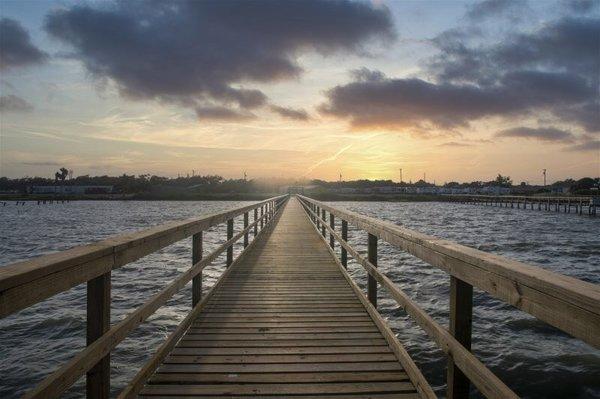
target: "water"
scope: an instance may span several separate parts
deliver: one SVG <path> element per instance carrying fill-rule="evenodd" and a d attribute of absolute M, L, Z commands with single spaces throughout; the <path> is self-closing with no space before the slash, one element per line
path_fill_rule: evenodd
<path fill-rule="evenodd" d="M 600 218 L 525 210 L 505 209 L 460 204 L 416 203 L 339 202 L 334 205 L 378 217 L 421 232 L 522 261 L 597 284 L 600 283 L 600 244 L 598 238 Z M 473 349 L 476 356 L 521 396 L 531 398 L 600 398 L 600 352 L 581 342 L 477 290 L 474 296 Z M 183 219 L 247 204 L 243 202 L 171 202 L 79 202 L 39 206 L 31 204 L 19 207 L 12 204 L 0 208 L 0 265 L 102 239 L 115 234 L 142 229 L 175 219 Z M 0 397 L 16 398 L 85 346 L 85 284 L 4 319 L 0 321 Z M 191 239 L 186 239 L 113 272 L 112 322 L 116 323 L 190 266 Z M 190 307 L 191 292 L 190 284 L 136 330 L 112 352 L 112 392 L 118 393 L 186 314 Z M 446 274 L 380 241 L 379 267 L 440 324 L 447 326 L 449 279 Z M 379 310 L 439 394 L 444 395 L 445 358 L 421 329 L 380 289 Z M 223 225 L 204 234 L 205 251 L 210 251 L 224 241 L 225 229 Z M 216 264 L 205 272 L 205 286 L 212 286 L 225 267 L 222 256 Z M 357 231 L 350 226 L 349 239 L 358 250 L 366 252 L 366 233 Z M 363 289 L 366 275 L 359 265 L 349 262 L 349 272 Z M 83 379 L 64 396 L 84 397 Z M 238 232 L 243 221 L 239 217 L 235 227 Z"/>

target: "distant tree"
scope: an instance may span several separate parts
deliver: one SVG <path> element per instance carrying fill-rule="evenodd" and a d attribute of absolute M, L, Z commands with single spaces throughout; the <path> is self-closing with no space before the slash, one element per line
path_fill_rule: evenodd
<path fill-rule="evenodd" d="M 510 178 L 510 176 L 503 176 L 500 174 L 498 174 L 498 175 L 494 181 L 495 185 L 502 187 L 511 187 L 513 182 L 512 181 Z"/>
<path fill-rule="evenodd" d="M 55 180 L 57 183 L 60 179 L 63 183 L 64 182 L 69 173 L 69 172 L 65 167 L 61 167 L 58 172 L 55 173 Z"/>

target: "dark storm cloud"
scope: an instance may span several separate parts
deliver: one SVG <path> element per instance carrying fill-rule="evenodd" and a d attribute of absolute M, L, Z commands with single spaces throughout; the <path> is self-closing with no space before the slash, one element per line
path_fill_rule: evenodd
<path fill-rule="evenodd" d="M 131 98 L 156 99 L 195 107 L 208 101 L 250 109 L 266 105 L 266 96 L 260 91 L 239 88 L 240 83 L 265 83 L 298 77 L 303 70 L 296 60 L 300 54 L 311 51 L 326 55 L 340 51 L 359 52 L 369 39 L 392 39 L 394 35 L 390 12 L 385 8 L 376 8 L 366 3 L 343 0 L 312 0 L 283 2 L 274 0 L 240 1 L 182 1 L 146 3 L 132 2 L 120 2 L 103 7 L 77 6 L 51 13 L 46 19 L 46 30 L 54 37 L 72 47 L 74 54 L 96 78 L 113 80 L 123 94 Z"/>
<path fill-rule="evenodd" d="M 35 108 L 29 103 L 20 97 L 13 95 L 5 95 L 0 97 L 0 112 L 30 112 Z"/>
<path fill-rule="evenodd" d="M 590 12 L 599 6 L 600 3 L 596 0 L 563 0 L 562 3 L 564 7 L 568 10 L 572 12 L 579 13 L 586 13 Z"/>
<path fill-rule="evenodd" d="M 195 110 L 196 114 L 200 120 L 227 121 L 241 121 L 250 120 L 256 118 L 256 116 L 250 112 L 238 110 L 220 106 L 204 106 L 202 107 L 197 107 Z"/>
<path fill-rule="evenodd" d="M 321 111 L 328 114 L 349 119 L 354 127 L 376 127 L 399 128 L 426 123 L 445 128 L 465 126 L 471 121 L 486 117 L 497 116 L 523 115 L 536 109 L 554 108 L 583 101 L 594 96 L 594 91 L 580 78 L 565 74 L 530 71 L 514 72 L 505 76 L 499 85 L 491 87 L 483 87 L 472 84 L 432 83 L 419 79 L 389 79 L 378 73 L 370 72 L 374 78 L 364 79 L 364 70 L 361 78 L 348 84 L 335 87 L 326 93 L 328 102 L 320 107 Z"/>
<path fill-rule="evenodd" d="M 0 70 L 15 67 L 25 66 L 42 63 L 47 59 L 47 55 L 32 44 L 29 33 L 15 20 L 3 17 L 0 21 Z"/>
<path fill-rule="evenodd" d="M 573 134 L 567 131 L 551 127 L 536 128 L 522 127 L 518 127 L 500 131 L 495 134 L 496 137 L 504 137 L 534 139 L 545 141 L 558 142 L 573 142 L 575 138 Z"/>
<path fill-rule="evenodd" d="M 295 109 L 273 105 L 269 108 L 274 112 L 285 118 L 303 121 L 306 121 L 310 119 L 309 115 L 305 110 L 301 109 Z"/>
<path fill-rule="evenodd" d="M 359 128 L 378 127 L 394 129 L 416 126 L 420 128 L 436 127 L 440 128 L 465 127 L 471 122 L 488 117 L 532 117 L 543 111 L 559 122 L 569 122 L 589 133 L 600 131 L 600 120 L 598 104 L 598 72 L 600 68 L 600 19 L 563 17 L 527 34 L 512 34 L 493 45 L 472 48 L 468 45 L 470 34 L 458 29 L 448 31 L 432 40 L 441 52 L 427 64 L 435 80 L 429 81 L 415 78 L 403 79 L 388 78 L 376 71 L 361 70 L 353 72 L 351 83 L 332 88 L 326 93 L 327 101 L 319 109 L 325 113 L 349 120 L 352 126 Z"/>
<path fill-rule="evenodd" d="M 480 84 L 493 84 L 506 72 L 525 68 L 536 69 L 540 68 L 561 70 L 584 75 L 588 79 L 597 81 L 600 64 L 598 53 L 600 46 L 600 19 L 565 17 L 547 24 L 537 31 L 526 34 L 513 34 L 492 46 L 470 47 L 464 37 L 455 30 L 446 31 L 431 40 L 440 50 L 440 55 L 434 58 L 429 66 L 430 71 L 440 80 L 463 81 L 476 82 Z"/>
<path fill-rule="evenodd" d="M 526 0 L 485 0 L 478 3 L 473 4 L 469 6 L 466 15 L 467 18 L 472 20 L 477 21 L 507 13 L 514 13 L 513 16 L 518 16 L 518 11 L 526 5 Z"/>

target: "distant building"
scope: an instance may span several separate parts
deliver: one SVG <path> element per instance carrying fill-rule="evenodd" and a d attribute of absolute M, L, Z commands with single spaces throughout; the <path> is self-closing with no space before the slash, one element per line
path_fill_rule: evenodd
<path fill-rule="evenodd" d="M 73 195 L 96 194 L 108 194 L 113 192 L 113 185 L 100 186 L 66 185 L 64 186 L 57 185 L 53 186 L 31 186 L 31 194 L 50 194 Z"/>

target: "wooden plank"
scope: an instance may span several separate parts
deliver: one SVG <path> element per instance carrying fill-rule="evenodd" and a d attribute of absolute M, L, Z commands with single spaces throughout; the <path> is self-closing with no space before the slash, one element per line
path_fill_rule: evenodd
<path fill-rule="evenodd" d="M 209 355 L 285 355 L 289 354 L 298 355 L 323 354 L 338 354 L 361 353 L 391 353 L 390 347 L 385 346 L 342 346 L 335 347 L 327 346 L 305 347 L 254 347 L 238 348 L 234 347 L 230 348 L 193 348 L 177 347 L 172 350 L 171 354 L 176 355 L 188 355 L 192 356 Z"/>
<path fill-rule="evenodd" d="M 326 372 L 349 371 L 359 372 L 362 371 L 387 371 L 402 370 L 402 366 L 396 361 L 383 362 L 379 361 L 377 362 L 349 363 L 302 363 L 288 364 L 284 363 L 264 364 L 229 364 L 225 365 L 215 364 L 163 364 L 157 371 L 161 373 L 248 373 L 299 372 Z"/>
<path fill-rule="evenodd" d="M 383 354 L 323 354 L 309 355 L 305 354 L 297 355 L 243 355 L 235 356 L 231 355 L 227 356 L 223 355 L 206 355 L 202 356 L 194 355 L 170 355 L 165 359 L 164 364 L 195 364 L 199 363 L 214 364 L 266 364 L 271 363 L 286 364 L 290 363 L 294 364 L 299 363 L 356 363 L 365 362 L 396 361 L 396 356 L 390 352 Z"/>
<path fill-rule="evenodd" d="M 405 372 L 399 371 L 378 371 L 374 372 L 323 372 L 315 373 L 311 372 L 297 373 L 242 373 L 238 374 L 218 373 L 168 373 L 170 374 L 157 373 L 151 378 L 150 383 L 154 384 L 159 383 L 204 383 L 208 384 L 223 383 L 313 383 L 340 382 L 366 382 L 389 381 L 407 381 L 408 377 Z"/>
<path fill-rule="evenodd" d="M 336 346 L 388 346 L 387 342 L 382 338 L 376 338 L 374 339 L 332 339 L 325 342 L 317 340 L 256 340 L 250 341 L 246 340 L 240 341 L 232 341 L 228 340 L 222 341 L 208 340 L 210 341 L 190 340 L 182 339 L 178 344 L 179 347 L 240 347 L 318 347 L 324 344 L 331 347 Z"/>
<path fill-rule="evenodd" d="M 366 383 L 332 383 L 310 384 L 228 384 L 225 386 L 222 384 L 211 385 L 207 384 L 191 385 L 177 385 L 173 384 L 159 385 L 154 384 L 148 385 L 139 393 L 143 395 L 183 395 L 187 396 L 192 395 L 229 395 L 233 392 L 244 395 L 268 395 L 279 394 L 279 395 L 308 394 L 318 395 L 327 394 L 362 393 L 403 392 L 413 392 L 414 388 L 411 383 L 401 382 L 370 382 Z"/>

